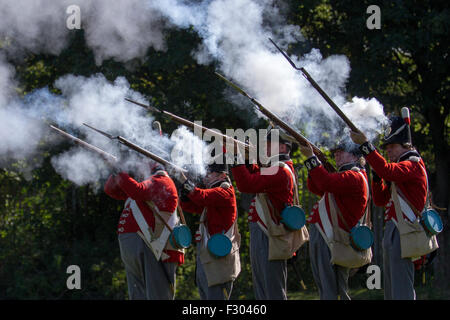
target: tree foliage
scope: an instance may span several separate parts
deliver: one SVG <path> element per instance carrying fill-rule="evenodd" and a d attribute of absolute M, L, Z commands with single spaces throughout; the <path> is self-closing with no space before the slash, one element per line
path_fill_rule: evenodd
<path fill-rule="evenodd" d="M 307 40 L 289 48 L 290 53 L 306 53 L 313 47 L 320 49 L 324 57 L 334 54 L 344 54 L 350 59 L 352 69 L 346 90 L 353 96 L 376 97 L 388 112 L 398 113 L 402 106 L 409 106 L 412 111 L 414 142 L 424 156 L 430 172 L 430 182 L 437 204 L 448 207 L 449 80 L 448 45 L 446 40 L 449 29 L 450 14 L 445 1 L 379 1 L 382 25 L 380 30 L 366 29 L 366 8 L 372 3 L 365 1 L 306 0 L 289 2 L 287 13 L 289 22 L 300 26 Z M 60 177 L 52 168 L 50 158 L 69 146 L 65 145 L 56 147 L 41 146 L 41 156 L 27 161 L 19 161 L 3 166 L 0 175 L 0 298 L 19 299 L 127 299 L 126 277 L 120 257 L 116 233 L 117 222 L 124 203 L 108 198 L 102 191 L 103 180 L 94 185 L 78 187 Z M 96 66 L 92 51 L 86 46 L 83 30 L 73 32 L 68 46 L 58 55 L 42 55 L 28 54 L 24 61 L 10 61 L 15 65 L 20 91 L 24 95 L 37 88 L 48 86 L 55 92 L 52 84 L 57 78 L 66 74 L 89 76 L 101 72 L 110 81 L 121 75 L 128 79 L 132 89 L 142 93 L 156 106 L 191 120 L 201 119 L 204 125 L 224 131 L 229 128 L 265 127 L 265 122 L 257 119 L 250 108 L 244 109 L 230 102 L 223 94 L 225 86 L 214 74 L 215 64 L 200 65 L 191 57 L 191 51 L 201 42 L 199 36 L 191 29 L 173 29 L 167 33 L 167 51 L 161 52 L 150 49 L 143 59 L 121 63 L 110 59 Z M 238 193 L 239 227 L 242 237 L 241 257 L 242 271 L 234 285 L 232 299 L 252 299 L 253 293 L 249 254 L 249 235 L 246 211 L 249 196 Z M 198 299 L 194 278 L 195 266 L 195 248 L 189 248 L 186 254 L 186 263 L 177 271 L 177 299 Z M 303 159 L 297 152 L 293 158 L 299 172 L 299 189 L 301 203 L 307 213 L 317 199 L 306 188 L 306 171 L 300 168 Z M 300 250 L 296 266 L 308 288 L 315 291 L 308 259 L 308 245 Z M 82 289 L 69 291 L 66 287 L 66 268 L 73 264 L 79 265 L 82 273 Z M 290 264 L 288 290 L 300 291 L 299 282 Z M 175 124 L 157 116 L 165 132 L 171 132 L 176 128 Z M 193 234 L 198 216 L 186 215 Z M 440 239 L 442 248 L 450 248 L 447 231 Z M 449 264 L 450 256 L 441 253 L 440 266 Z M 26 167 L 36 167 L 29 162 L 41 163 L 36 169 L 26 171 Z"/>

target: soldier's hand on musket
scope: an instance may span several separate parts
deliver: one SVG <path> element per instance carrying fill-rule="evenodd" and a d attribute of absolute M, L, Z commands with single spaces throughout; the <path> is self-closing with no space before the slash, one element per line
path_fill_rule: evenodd
<path fill-rule="evenodd" d="M 314 154 L 312 147 L 309 143 L 305 143 L 307 144 L 300 144 L 299 146 L 300 152 L 308 158 L 312 157 Z"/>
<path fill-rule="evenodd" d="M 189 201 L 188 195 L 194 190 L 195 186 L 195 184 L 191 181 L 187 179 L 186 179 L 184 183 L 182 185 L 180 192 L 180 197 L 182 201 Z"/>
<path fill-rule="evenodd" d="M 182 171 L 175 170 L 171 169 L 169 169 L 174 178 L 181 184 L 183 184 L 188 180 L 187 178 Z"/>
<path fill-rule="evenodd" d="M 355 144 L 361 145 L 368 141 L 367 137 L 361 132 L 357 132 L 351 131 L 350 134 L 350 136 L 352 140 Z"/>

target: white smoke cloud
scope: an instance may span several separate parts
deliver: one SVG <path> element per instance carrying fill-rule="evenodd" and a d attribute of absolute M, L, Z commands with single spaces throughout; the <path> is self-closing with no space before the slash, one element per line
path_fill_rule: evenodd
<path fill-rule="evenodd" d="M 66 11 L 69 6 L 74 5 L 80 7 L 80 16 L 81 26 L 84 30 L 87 44 L 94 52 L 96 63 L 100 65 L 105 59 L 113 58 L 118 61 L 125 62 L 135 58 L 142 58 L 151 46 L 157 50 L 163 50 L 165 45 L 163 32 L 164 24 L 159 13 L 149 7 L 146 0 L 57 0 L 13 0 L 0 0 L 0 41 L 4 41 L 4 49 L 12 55 L 23 55 L 23 50 L 35 53 L 43 53 L 58 54 L 66 47 L 71 30 L 67 27 L 67 20 L 71 17 Z"/>
<path fill-rule="evenodd" d="M 65 47 L 69 30 L 66 27 L 66 16 L 65 11 L 70 2 L 66 0 L 57 1 L 47 0 L 36 0 L 32 1 L 26 0 L 16 0 L 12 1 L 6 0 L 0 0 L 0 41 L 4 42 L 3 45 L 4 49 L 11 52 L 15 55 L 18 54 L 23 55 L 22 50 L 27 50 L 31 52 L 47 52 L 53 54 L 57 54 Z"/>
<path fill-rule="evenodd" d="M 202 44 L 193 54 L 199 63 L 208 63 L 215 59 L 219 62 L 219 67 L 222 73 L 244 89 L 270 110 L 283 118 L 299 130 L 304 130 L 312 142 L 323 141 L 323 132 L 333 137 L 338 133 L 342 134 L 341 126 L 342 122 L 327 103 L 300 73 L 291 67 L 282 55 L 273 47 L 267 38 L 271 38 L 285 49 L 290 44 L 304 40 L 298 27 L 286 24 L 274 0 L 257 1 L 253 0 L 224 0 L 202 1 L 193 6 L 187 6 L 183 0 L 159 1 L 150 1 L 152 7 L 160 11 L 174 24 L 180 27 L 193 26 L 202 38 Z M 351 119 L 360 116 L 368 132 L 380 132 L 386 122 L 381 103 L 368 103 L 368 99 L 358 100 L 357 104 L 347 104 L 345 88 L 350 72 L 350 63 L 344 55 L 333 55 L 324 59 L 317 48 L 310 52 L 301 57 L 294 56 L 290 57 L 298 67 L 304 67 L 338 106 L 346 105 L 346 111 Z M 373 112 L 359 113 L 361 109 L 376 108 Z M 335 141 L 328 141 L 327 144 L 332 145 Z"/>
<path fill-rule="evenodd" d="M 15 91 L 14 70 L 4 59 L 3 54 L 10 58 L 30 52 L 57 54 L 66 47 L 71 31 L 66 26 L 68 5 L 79 5 L 81 10 L 81 23 L 88 47 L 93 50 L 97 65 L 110 58 L 124 62 L 143 57 L 149 48 L 165 50 L 165 28 L 171 26 L 183 28 L 193 27 L 201 37 L 202 43 L 192 54 L 200 64 L 217 61 L 221 73 L 230 78 L 268 108 L 305 133 L 312 142 L 323 141 L 323 132 L 335 137 L 343 136 L 342 122 L 324 100 L 298 71 L 294 70 L 269 41 L 269 36 L 283 48 L 304 39 L 298 26 L 288 25 L 274 0 L 220 0 L 200 1 L 164 0 L 35 0 L 0 0 L 0 68 L 0 133 L 3 141 L 0 145 L 1 156 L 16 159 L 25 158 L 35 153 L 41 140 L 49 136 L 43 121 L 52 122 L 115 155 L 122 155 L 125 168 L 140 161 L 134 153 L 83 126 L 84 122 L 113 134 L 119 134 L 157 153 L 165 153 L 168 158 L 174 147 L 174 162 L 180 166 L 192 161 L 202 147 L 186 130 L 178 130 L 177 135 L 160 137 L 151 128 L 151 120 L 143 109 L 124 101 L 125 96 L 145 103 L 144 97 L 131 89 L 125 78 L 119 77 L 111 84 L 101 75 L 86 77 L 67 75 L 58 79 L 53 85 L 63 93 L 59 97 L 44 87 L 20 99 Z M 382 105 L 375 99 L 354 98 L 348 103 L 345 88 L 350 72 L 350 63 L 344 55 L 333 55 L 324 59 L 317 48 L 302 57 L 290 56 L 296 64 L 305 68 L 352 121 L 371 137 L 376 136 L 385 120 Z M 55 169 L 65 177 L 79 184 L 94 181 L 108 171 L 103 162 L 92 160 L 92 154 L 72 149 L 51 160 Z M 204 174 L 204 167 L 193 170 L 199 174 Z M 193 143 L 191 148 L 186 147 L 186 142 Z"/>
<path fill-rule="evenodd" d="M 14 70 L 5 60 L 4 56 L 0 53 L 0 106 L 6 106 L 9 101 L 14 95 L 14 88 L 15 84 L 14 79 Z"/>
<path fill-rule="evenodd" d="M 15 91 L 14 69 L 4 61 L 4 57 L 0 55 L 0 142 L 0 162 L 7 162 L 8 158 L 13 157 L 16 159 L 22 159 L 34 154 L 40 140 L 33 139 L 42 135 L 42 124 L 31 118 L 26 111 L 20 108 L 20 103 L 17 99 L 17 95 Z"/>
<path fill-rule="evenodd" d="M 345 103 L 341 108 L 344 113 L 349 115 L 349 119 L 354 123 L 356 127 L 363 131 L 369 140 L 373 140 L 376 139 L 379 133 L 379 125 L 385 125 L 389 122 L 387 118 L 383 112 L 383 106 L 375 98 L 367 99 L 357 97 L 353 97 L 351 101 Z"/>
<path fill-rule="evenodd" d="M 108 175 L 111 171 L 99 157 L 92 153 L 80 147 L 74 147 L 68 151 L 55 156 L 51 160 L 51 162 L 56 171 L 65 179 L 69 180 L 80 186 L 90 183 L 94 183 Z"/>
<path fill-rule="evenodd" d="M 81 10 L 88 13 L 88 17 L 83 17 L 83 27 L 86 31 L 86 39 L 88 46 L 94 50 L 96 61 L 99 65 L 105 59 L 113 58 L 119 61 L 125 62 L 135 58 L 142 58 L 146 53 L 148 48 L 152 47 L 160 51 L 165 49 L 164 34 L 163 30 L 165 25 L 160 14 L 148 6 L 147 1 L 139 0 L 121 0 L 109 1 L 111 0 L 82 1 L 78 0 L 81 4 Z"/>
<path fill-rule="evenodd" d="M 108 82 L 100 73 L 89 78 L 71 75 L 60 78 L 55 82 L 55 86 L 60 89 L 68 107 L 62 112 L 71 120 L 71 124 L 78 129 L 86 141 L 114 155 L 121 156 L 120 164 L 122 169 L 137 171 L 143 177 L 148 176 L 149 170 L 148 165 L 141 165 L 150 161 L 138 155 L 138 153 L 121 145 L 117 140 L 111 140 L 83 125 L 83 122 L 112 135 L 119 135 L 169 161 L 174 161 L 171 157 L 175 153 L 171 151 L 175 148 L 183 150 L 184 157 L 175 159 L 174 163 L 182 168 L 190 164 L 192 160 L 202 147 L 201 140 L 186 129 L 179 129 L 173 133 L 171 138 L 166 135 L 160 136 L 158 131 L 152 129 L 153 118 L 146 115 L 145 109 L 125 101 L 125 97 L 145 103 L 145 99 L 138 93 L 130 89 L 129 84 L 125 78 L 119 77 L 112 83 Z M 51 162 L 57 171 L 66 175 L 69 179 L 79 183 L 86 181 L 93 182 L 98 180 L 98 175 L 92 174 L 92 165 L 88 166 L 86 171 L 82 170 L 84 162 L 89 162 L 89 158 L 84 158 L 85 153 L 73 153 L 71 149 L 66 156 L 55 159 Z M 100 162 L 97 172 L 104 174 L 111 171 L 104 162 Z M 197 163 L 195 174 L 204 174 L 204 163 Z M 68 166 L 72 158 L 76 165 Z M 52 116 L 55 121 L 61 117 Z"/>
<path fill-rule="evenodd" d="M 180 167 L 184 167 L 190 172 L 192 176 L 201 177 L 205 175 L 207 170 L 206 166 L 209 156 L 206 142 L 200 139 L 184 126 L 181 126 L 173 132 L 170 138 L 174 144 L 171 153 L 171 158 L 172 162 Z"/>
<path fill-rule="evenodd" d="M 54 86 L 61 90 L 61 95 L 55 95 L 46 88 L 36 90 L 21 99 L 15 95 L 8 101 L 8 94 L 2 94 L 2 98 L 5 103 L 0 109 L 0 153 L 2 159 L 22 160 L 35 154 L 40 144 L 54 144 L 66 141 L 51 130 L 46 124 L 53 124 L 69 133 L 118 157 L 120 168 L 126 171 L 131 171 L 143 178 L 150 174 L 149 165 L 150 160 L 123 146 L 116 140 L 111 140 L 87 127 L 83 123 L 88 124 L 112 135 L 119 135 L 171 162 L 172 149 L 181 150 L 184 157 L 177 157 L 174 163 L 181 167 L 188 167 L 194 176 L 205 174 L 204 162 L 192 162 L 198 152 L 202 155 L 203 142 L 185 128 L 176 130 L 172 136 L 162 135 L 152 128 L 153 118 L 148 116 L 145 109 L 123 100 L 127 97 L 145 104 L 145 99 L 141 94 L 133 91 L 125 78 L 119 77 L 111 84 L 101 73 L 89 77 L 67 75 L 56 80 Z M 55 170 L 63 177 L 79 185 L 96 182 L 107 177 L 112 168 L 96 154 L 74 145 L 67 151 L 53 157 L 51 162 Z M 9 78 L 2 74 L 1 83 L 8 83 Z M 3 84 L 2 93 L 9 92 Z"/>
<path fill-rule="evenodd" d="M 2 141 L 0 144 L 0 158 L 3 162 L 10 158 L 12 158 L 20 160 L 28 157 L 34 154 L 40 142 L 35 138 L 42 136 L 43 128 L 41 124 L 30 118 L 24 113 L 15 109 L 7 107 L 9 108 L 0 108 L 0 138 Z"/>

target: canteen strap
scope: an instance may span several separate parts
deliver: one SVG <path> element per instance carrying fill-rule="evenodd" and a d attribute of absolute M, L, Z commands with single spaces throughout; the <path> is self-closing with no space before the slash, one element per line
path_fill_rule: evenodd
<path fill-rule="evenodd" d="M 406 202 L 406 203 L 411 209 L 417 218 L 418 217 L 422 217 L 422 213 L 418 211 L 404 195 L 400 189 L 395 188 L 398 195 L 402 200 Z"/>
<path fill-rule="evenodd" d="M 365 206 L 363 217 L 360 219 L 360 223 L 363 225 L 368 225 L 368 221 L 369 223 L 371 221 L 370 212 L 370 206 L 369 206 L 371 194 L 370 196 L 370 190 L 368 182 L 365 176 L 364 175 L 361 171 L 358 171 L 358 172 L 362 177 L 365 183 L 367 191 L 368 198 L 366 203 Z"/>
<path fill-rule="evenodd" d="M 177 207 L 177 211 L 180 217 L 182 224 L 187 225 L 182 209 L 180 205 L 180 203 L 178 203 Z"/>
<path fill-rule="evenodd" d="M 168 228 L 171 233 L 173 232 L 173 228 L 169 226 L 169 225 L 166 220 L 162 217 L 158 208 L 153 202 L 154 201 L 146 201 L 146 202 L 150 207 L 155 216 L 158 217 L 163 224 Z"/>
<path fill-rule="evenodd" d="M 397 223 L 396 224 L 394 219 L 394 224 L 396 225 L 399 230 L 406 224 L 403 218 L 403 214 L 399 201 L 399 197 L 395 183 L 392 183 L 391 187 L 392 197 L 394 204 L 395 211 L 397 219 Z"/>
<path fill-rule="evenodd" d="M 436 206 L 433 202 L 432 198 L 432 194 L 429 190 L 429 185 L 428 178 L 426 170 L 421 164 L 419 161 L 419 164 L 421 167 L 426 177 L 427 183 L 427 192 L 426 197 L 427 195 L 425 206 L 423 211 L 427 208 L 432 208 L 436 210 L 444 211 L 448 209 L 447 208 L 443 208 Z"/>
<path fill-rule="evenodd" d="M 432 199 L 431 198 L 429 189 L 429 185 L 428 176 L 426 170 L 419 161 L 418 163 L 425 175 L 426 179 L 427 188 L 426 197 L 426 201 L 425 206 L 423 212 L 426 208 L 433 207 Z"/>
<path fill-rule="evenodd" d="M 333 226 L 333 228 L 337 228 L 339 227 L 337 218 L 336 213 L 337 211 L 337 213 L 343 222 L 345 227 L 349 230 L 351 230 L 350 229 L 339 208 L 336 203 L 334 195 L 330 193 L 328 193 L 330 209 L 332 218 Z"/>

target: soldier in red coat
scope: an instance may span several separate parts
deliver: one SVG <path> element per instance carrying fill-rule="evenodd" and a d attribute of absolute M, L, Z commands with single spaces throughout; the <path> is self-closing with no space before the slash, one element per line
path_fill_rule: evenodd
<path fill-rule="evenodd" d="M 310 235 L 310 260 L 314 279 L 319 291 L 320 300 L 335 300 L 339 298 L 343 300 L 349 300 L 348 287 L 349 268 L 331 263 L 331 254 L 328 246 L 333 237 L 333 226 L 330 211 L 331 204 L 342 213 L 337 215 L 339 227 L 348 232 L 359 223 L 363 224 L 369 197 L 369 189 L 367 177 L 364 168 L 365 161 L 357 146 L 350 143 L 346 144 L 339 144 L 333 151 L 338 171 L 334 173 L 329 173 L 314 154 L 311 146 L 300 146 L 300 150 L 307 158 L 305 165 L 308 170 L 307 186 L 310 191 L 321 197 L 320 201 L 314 205 L 312 213 L 308 219 L 309 223 L 314 225 L 309 229 Z"/>
<path fill-rule="evenodd" d="M 208 171 L 203 181 L 206 188 L 198 188 L 189 180 L 183 181 L 181 192 L 181 207 L 186 211 L 200 216 L 200 224 L 195 239 L 197 243 L 196 276 L 196 283 L 202 300 L 228 300 L 231 294 L 234 281 L 239 274 L 241 269 L 239 252 L 240 242 L 240 236 L 237 223 L 237 210 L 235 192 L 228 175 L 228 168 L 224 162 L 223 155 L 218 155 L 215 159 L 221 158 L 221 163 L 214 163 L 208 166 Z M 231 250 L 224 256 L 218 256 L 209 250 L 210 240 L 214 237 L 218 237 L 226 243 L 231 243 Z M 218 245 L 224 245 L 221 241 Z"/>
<path fill-rule="evenodd" d="M 292 244 L 291 248 L 297 247 L 293 252 L 276 252 L 276 248 L 271 245 L 270 237 L 268 225 L 281 228 L 279 213 L 287 206 L 294 204 L 294 190 L 297 182 L 294 171 L 293 163 L 289 156 L 293 143 L 291 137 L 279 130 L 279 140 L 272 145 L 272 130 L 267 137 L 267 148 L 270 161 L 268 167 L 261 167 L 255 164 L 246 166 L 242 160 L 237 160 L 232 169 L 232 173 L 239 191 L 243 193 L 256 194 L 249 211 L 250 243 L 250 257 L 255 298 L 259 300 L 286 300 L 287 270 L 287 261 L 301 245 Z M 286 255 L 282 259 L 273 256 L 279 256 Z"/>
<path fill-rule="evenodd" d="M 415 299 L 414 282 L 414 264 L 411 258 L 401 258 L 400 234 L 398 230 L 396 212 L 393 203 L 391 185 L 395 183 L 398 193 L 403 218 L 413 221 L 417 218 L 414 211 L 421 212 L 424 208 L 427 197 L 427 177 L 425 165 L 417 150 L 412 145 L 409 124 L 402 117 L 392 117 L 389 131 L 386 135 L 382 146 L 386 151 L 390 162 L 389 164 L 362 133 L 351 132 L 351 137 L 354 142 L 360 145 L 360 149 L 374 171 L 372 185 L 374 203 L 378 206 L 386 207 L 385 216 L 385 226 L 383 242 L 384 284 L 384 293 L 385 299 L 394 299 L 411 300 Z"/>
<path fill-rule="evenodd" d="M 126 272 L 130 299 L 162 299 L 169 300 L 174 299 L 176 274 L 177 266 L 184 262 L 184 252 L 171 246 L 161 221 L 155 215 L 153 210 L 157 210 L 163 216 L 168 218 L 169 225 L 176 225 L 178 217 L 175 213 L 177 208 L 178 196 L 174 182 L 168 175 L 163 166 L 153 162 L 151 169 L 151 177 L 139 183 L 124 172 L 111 175 L 107 181 L 104 188 L 106 194 L 117 200 L 125 200 L 124 208 L 119 221 L 117 230 L 121 256 Z"/>

